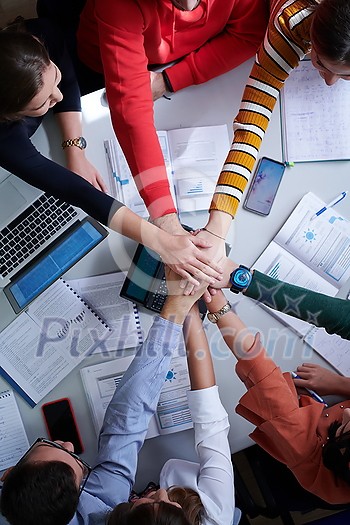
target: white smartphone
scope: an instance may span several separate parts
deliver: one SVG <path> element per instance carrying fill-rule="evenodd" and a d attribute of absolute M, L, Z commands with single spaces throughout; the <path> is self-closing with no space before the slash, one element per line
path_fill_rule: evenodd
<path fill-rule="evenodd" d="M 249 188 L 247 195 L 243 204 L 243 208 L 249 211 L 265 216 L 269 215 L 273 203 L 285 169 L 284 163 L 266 157 L 262 157 L 259 161 Z"/>

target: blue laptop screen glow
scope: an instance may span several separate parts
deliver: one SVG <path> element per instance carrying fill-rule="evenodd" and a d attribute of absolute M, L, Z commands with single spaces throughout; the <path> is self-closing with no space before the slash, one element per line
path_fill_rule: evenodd
<path fill-rule="evenodd" d="M 89 222 L 84 221 L 61 242 L 36 262 L 15 281 L 9 288 L 9 289 L 20 309 L 24 308 L 44 290 L 58 278 L 76 262 L 80 259 L 103 239 L 105 235 Z"/>

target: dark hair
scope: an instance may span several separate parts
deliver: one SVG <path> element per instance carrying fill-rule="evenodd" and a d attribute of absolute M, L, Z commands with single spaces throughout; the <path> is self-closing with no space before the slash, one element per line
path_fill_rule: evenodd
<path fill-rule="evenodd" d="M 328 440 L 322 450 L 322 456 L 325 467 L 333 472 L 336 478 L 340 478 L 350 485 L 350 472 L 349 468 L 350 460 L 350 432 L 344 432 L 337 437 L 336 434 L 337 429 L 341 426 L 341 422 L 335 421 L 330 426 L 328 430 Z"/>
<path fill-rule="evenodd" d="M 74 471 L 68 464 L 60 461 L 35 462 L 25 462 L 14 467 L 6 476 L 3 484 L 0 507 L 2 513 L 11 525 L 67 525 L 73 517 L 76 510 L 79 498 L 79 492 Z"/>
<path fill-rule="evenodd" d="M 350 4 L 349 0 L 322 0 L 317 6 L 313 15 L 310 35 L 312 44 L 316 49 L 318 53 L 333 62 L 338 62 L 346 65 L 350 65 Z"/>
<path fill-rule="evenodd" d="M 46 70 L 50 63 L 50 58 L 43 44 L 30 34 L 23 31 L 17 28 L 11 26 L 0 31 L 0 121 L 10 121 L 19 119 L 18 112 L 22 111 L 38 92 L 43 85 L 42 74 Z"/>
<path fill-rule="evenodd" d="M 110 514 L 107 521 L 107 525 L 192 525 L 185 516 L 183 510 L 166 502 L 160 501 L 161 502 L 139 504 L 141 505 L 134 508 L 132 503 L 122 503 L 116 506 Z"/>

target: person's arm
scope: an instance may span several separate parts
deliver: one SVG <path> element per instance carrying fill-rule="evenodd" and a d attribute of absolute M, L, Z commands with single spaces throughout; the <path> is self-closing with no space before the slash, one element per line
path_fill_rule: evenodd
<path fill-rule="evenodd" d="M 247 328 L 244 322 L 235 314 L 233 310 L 231 310 L 226 313 L 218 320 L 217 325 L 227 345 L 233 354 L 237 359 L 246 358 L 253 346 L 255 341 L 255 337 Z M 217 292 L 213 297 L 211 302 L 207 306 L 209 312 L 213 313 L 217 312 L 229 302 L 221 290 Z"/>
<path fill-rule="evenodd" d="M 28 137 L 28 131 L 24 122 L 18 122 L 10 125 L 0 124 L 0 165 L 28 183 L 50 194 L 84 210 L 88 214 L 115 231 L 144 244 L 161 255 L 162 259 L 183 277 L 190 280 L 193 284 L 198 285 L 198 279 L 203 279 L 208 282 L 218 277 L 220 268 L 207 257 L 205 251 L 199 249 L 207 246 L 203 240 L 193 238 L 187 235 L 175 236 L 168 234 L 135 214 L 121 203 L 110 196 L 96 189 L 84 179 L 66 168 L 48 159 L 39 153 Z M 21 155 L 14 154 L 13 144 L 21 151 Z"/>
<path fill-rule="evenodd" d="M 311 11 L 298 3 L 299 15 L 293 4 L 280 12 L 284 1 L 278 0 L 275 4 L 271 15 L 266 35 L 263 43 L 258 50 L 257 57 L 244 91 L 239 112 L 234 121 L 234 139 L 218 180 L 215 192 L 210 207 L 210 215 L 207 228 L 222 237 L 226 237 L 230 223 L 229 217 L 235 215 L 244 190 L 250 178 L 265 132 L 267 128 L 275 105 L 284 83 L 292 70 L 298 65 L 299 61 L 309 49 L 309 29 L 311 21 Z M 293 27 L 292 19 L 298 18 L 297 27 Z M 218 239 L 214 244 L 222 247 Z"/>
<path fill-rule="evenodd" d="M 106 412 L 99 439 L 97 460 L 96 465 L 86 485 L 85 490 L 112 507 L 122 501 L 127 501 L 129 494 L 134 482 L 137 465 L 138 454 L 146 435 L 150 419 L 155 413 L 160 393 L 163 386 L 173 353 L 178 347 L 183 323 L 192 305 L 201 295 L 203 288 L 193 297 L 183 296 L 179 287 L 179 277 L 167 269 L 166 272 L 169 294 L 159 317 L 156 317 L 145 341 L 136 354 L 132 362 L 120 381 Z"/>
<path fill-rule="evenodd" d="M 233 69 L 254 55 L 263 39 L 268 21 L 268 5 L 258 0 L 245 0 L 238 2 L 227 1 L 225 8 L 220 1 L 212 2 L 212 5 L 205 7 L 209 10 L 207 14 L 207 23 L 208 39 L 202 46 L 188 54 L 175 64 L 167 68 L 166 72 L 173 91 L 175 92 L 194 84 L 200 84 L 225 73 Z M 211 32 L 211 27 L 218 24 L 221 20 L 223 29 L 215 33 Z M 231 14 L 226 12 L 231 8 Z"/>
<path fill-rule="evenodd" d="M 184 331 L 191 388 L 187 394 L 191 415 L 194 425 L 196 450 L 199 458 L 199 471 L 196 482 L 196 489 L 203 501 L 207 516 L 214 523 L 221 524 L 225 523 L 232 524 L 235 504 L 234 497 L 234 483 L 230 449 L 228 441 L 229 422 L 227 413 L 221 403 L 218 390 L 215 381 L 215 376 L 212 359 L 206 335 L 203 328 L 197 305 L 194 305 L 184 325 Z"/>
<path fill-rule="evenodd" d="M 236 373 L 248 390 L 239 401 L 236 412 L 257 427 L 250 436 L 258 444 L 277 459 L 283 462 L 292 470 L 307 461 L 313 461 L 309 458 L 319 457 L 320 442 L 317 433 L 317 428 L 324 405 L 305 395 L 301 407 L 290 373 L 283 374 L 281 370 L 267 354 L 260 341 L 259 335 L 254 336 L 243 322 L 231 309 L 218 320 L 217 325 L 227 345 L 238 361 L 236 367 Z M 217 312 L 228 301 L 221 290 L 208 305 L 209 312 Z"/>
<path fill-rule="evenodd" d="M 85 151 L 73 145 L 64 149 L 67 161 L 67 168 L 71 171 L 79 175 L 89 182 L 96 188 L 104 192 L 107 192 L 107 187 L 102 177 L 97 170 L 87 159 L 85 155 Z M 71 139 L 77 138 L 83 135 L 82 131 L 81 116 L 81 112 L 61 112 L 56 114 L 57 119 L 61 130 L 62 142 Z"/>
<path fill-rule="evenodd" d="M 297 367 L 297 373 L 300 379 L 294 379 L 295 386 L 299 388 L 307 388 L 316 392 L 320 395 L 336 395 L 343 396 L 349 399 L 350 395 L 350 377 L 341 376 L 339 373 L 334 372 L 314 363 L 304 363 Z"/>
<path fill-rule="evenodd" d="M 145 342 L 139 349 L 129 368 L 125 373 L 107 409 L 99 440 L 96 464 L 84 490 L 101 500 L 113 508 L 118 502 L 127 501 L 134 482 L 137 465 L 138 453 L 144 441 L 148 429 L 149 421 L 155 412 L 160 392 L 163 386 L 173 352 L 178 346 L 181 333 L 181 324 L 177 324 L 162 317 L 156 317 Z"/>
<path fill-rule="evenodd" d="M 348 321 L 350 317 L 350 301 L 330 296 L 275 279 L 254 269 L 251 269 L 252 279 L 249 285 L 243 293 L 244 295 L 276 310 L 306 321 L 316 326 L 325 328 L 326 331 L 331 334 L 335 333 L 346 339 L 350 339 L 350 326 Z M 213 285 L 214 288 L 231 288 L 230 275 L 238 266 L 237 263 L 226 257 L 223 267 L 223 271 L 222 280 Z"/>
<path fill-rule="evenodd" d="M 110 3 L 103 2 L 95 6 L 95 17 L 98 25 L 99 37 L 99 48 L 103 65 L 107 96 L 111 113 L 111 117 L 114 130 L 125 155 L 139 192 L 146 205 L 152 219 L 156 219 L 165 215 L 177 213 L 170 191 L 169 183 L 163 156 L 154 124 L 153 101 L 150 79 L 150 74 L 147 68 L 148 60 L 145 53 L 143 36 L 144 26 L 143 13 L 136 2 L 117 2 L 111 7 Z"/>
<path fill-rule="evenodd" d="M 61 142 L 68 139 L 73 139 L 82 136 L 80 92 L 76 76 L 66 44 L 63 33 L 59 30 L 58 26 L 46 18 L 39 18 L 25 21 L 27 31 L 38 38 L 43 42 L 49 54 L 50 58 L 60 70 L 62 77 L 59 86 L 63 96 L 63 99 L 53 107 L 53 111 L 57 117 L 61 132 Z M 97 188 L 106 191 L 106 187 L 102 178 L 94 166 L 92 166 L 85 156 L 85 152 L 77 147 L 73 146 L 65 149 L 68 169 L 76 173 L 87 180 Z"/>

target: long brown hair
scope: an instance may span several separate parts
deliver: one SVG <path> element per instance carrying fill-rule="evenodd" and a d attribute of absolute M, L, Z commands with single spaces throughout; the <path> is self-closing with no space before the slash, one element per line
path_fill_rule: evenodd
<path fill-rule="evenodd" d="M 43 44 L 30 34 L 22 30 L 22 25 L 11 26 L 0 31 L 0 122 L 18 120 L 19 118 L 18 113 L 23 110 L 43 86 L 42 74 L 50 64 L 50 58 Z"/>

